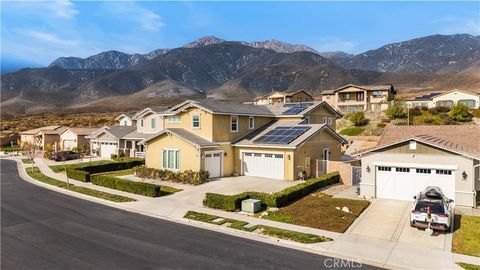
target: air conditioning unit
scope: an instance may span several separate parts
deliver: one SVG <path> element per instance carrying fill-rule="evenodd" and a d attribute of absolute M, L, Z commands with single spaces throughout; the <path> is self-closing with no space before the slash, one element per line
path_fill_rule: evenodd
<path fill-rule="evenodd" d="M 257 212 L 261 211 L 261 206 L 262 204 L 260 200 L 252 199 L 242 200 L 242 206 L 241 208 L 242 212 L 253 214 Z"/>

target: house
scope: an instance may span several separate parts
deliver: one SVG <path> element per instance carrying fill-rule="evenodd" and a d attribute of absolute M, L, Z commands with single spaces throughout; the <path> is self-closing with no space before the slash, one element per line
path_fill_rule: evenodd
<path fill-rule="evenodd" d="M 130 113 L 121 113 L 120 115 L 115 118 L 115 120 L 119 122 L 119 125 L 124 126 L 135 126 L 136 124 L 136 122 L 133 118 L 134 115 Z"/>
<path fill-rule="evenodd" d="M 53 126 L 47 126 L 29 130 L 25 131 L 19 133 L 20 135 L 21 144 L 25 143 L 29 143 L 37 145 L 41 150 L 45 149 L 49 145 L 55 150 L 60 150 L 60 134 L 64 132 L 67 128 L 63 126 L 51 125 Z"/>
<path fill-rule="evenodd" d="M 286 103 L 309 102 L 314 101 L 314 98 L 304 90 L 300 90 L 298 91 L 288 91 L 284 92 L 276 91 L 272 91 L 271 93 L 261 96 L 255 98 L 253 103 L 257 105 L 262 105 L 275 104 Z"/>
<path fill-rule="evenodd" d="M 59 135 L 60 137 L 59 144 L 60 142 L 60 149 L 65 150 L 71 150 L 75 148 L 79 148 L 84 146 L 85 145 L 89 145 L 89 139 L 86 137 L 99 129 L 97 128 L 82 128 L 68 127 Z"/>
<path fill-rule="evenodd" d="M 451 91 L 443 93 L 432 93 L 420 96 L 418 96 L 413 99 L 406 100 L 406 104 L 410 107 L 426 107 L 431 108 L 441 106 L 451 107 L 457 104 L 463 104 L 467 106 L 472 109 L 476 109 L 480 108 L 480 94 L 467 92 L 460 90 L 456 89 Z"/>
<path fill-rule="evenodd" d="M 388 109 L 393 103 L 396 92 L 393 85 L 374 85 L 362 86 L 351 84 L 349 84 L 333 90 L 326 90 L 322 92 L 321 100 L 326 102 L 335 109 L 341 112 L 372 111 L 380 111 Z"/>
<path fill-rule="evenodd" d="M 286 180 L 297 180 L 300 172 L 305 172 L 307 177 L 318 169 L 315 160 L 340 160 L 342 144 L 347 142 L 335 132 L 335 119 L 341 116 L 325 102 L 316 102 L 287 104 L 255 105 L 205 100 L 207 101 L 185 101 L 167 110 L 162 113 L 164 129 L 157 133 L 153 134 L 141 142 L 146 146 L 146 167 L 178 171 L 191 170 L 195 171 L 204 170 L 209 172 L 211 178 L 235 175 L 246 175 Z"/>
<path fill-rule="evenodd" d="M 479 170 L 480 158 L 480 127 L 476 125 L 442 126 L 392 126 L 387 127 L 377 146 L 359 153 L 362 167 L 360 189 L 361 195 L 373 197 L 408 201 L 428 186 L 438 186 L 442 189 L 446 196 L 454 200 L 456 205 L 472 207 L 476 205 L 475 195 L 480 189 L 480 174 Z"/>
<path fill-rule="evenodd" d="M 102 128 L 91 134 L 87 137 L 90 141 L 91 152 L 98 156 L 110 158 L 112 154 L 113 155 L 117 155 L 120 153 L 120 149 L 126 149 L 125 142 L 122 138 L 128 134 L 134 132 L 137 128 L 133 126 L 113 125 L 115 126 L 106 127 Z M 127 153 L 127 156 L 130 156 L 130 153 Z"/>

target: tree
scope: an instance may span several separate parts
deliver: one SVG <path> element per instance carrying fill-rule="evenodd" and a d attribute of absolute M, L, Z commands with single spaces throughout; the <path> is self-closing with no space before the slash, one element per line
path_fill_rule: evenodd
<path fill-rule="evenodd" d="M 459 103 L 455 105 L 448 114 L 448 115 L 452 120 L 461 121 L 459 122 L 471 121 L 471 119 L 472 115 L 470 114 L 469 107 L 463 104 Z"/>
<path fill-rule="evenodd" d="M 355 112 L 349 115 L 348 118 L 355 126 L 361 126 L 366 125 L 369 121 L 369 119 L 365 118 L 364 113 L 364 112 L 359 111 L 361 112 Z"/>
<path fill-rule="evenodd" d="M 28 157 L 31 161 L 31 166 L 32 174 L 34 171 L 34 159 L 39 149 L 38 146 L 33 143 L 28 142 L 24 142 L 21 146 L 21 150 L 22 154 Z"/>
<path fill-rule="evenodd" d="M 53 151 L 53 148 L 51 144 L 46 144 L 45 147 L 44 152 L 44 156 L 45 158 L 49 158 Z"/>
<path fill-rule="evenodd" d="M 386 114 L 389 119 L 401 119 L 406 118 L 406 114 L 404 109 L 403 106 L 397 103 L 386 110 Z"/>

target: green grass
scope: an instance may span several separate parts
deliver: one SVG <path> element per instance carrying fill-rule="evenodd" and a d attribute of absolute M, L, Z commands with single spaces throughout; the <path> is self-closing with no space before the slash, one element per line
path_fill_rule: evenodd
<path fill-rule="evenodd" d="M 332 239 L 326 237 L 310 234 L 292 231 L 263 225 L 257 225 L 249 227 L 245 227 L 245 225 L 248 225 L 248 222 L 225 218 L 218 222 L 214 222 L 215 219 L 222 218 L 218 216 L 191 211 L 189 211 L 185 214 L 184 218 L 190 219 L 203 222 L 217 225 L 221 225 L 226 223 L 230 223 L 229 227 L 234 229 L 252 232 L 258 229 L 260 234 L 271 236 L 287 240 L 303 243 L 316 243 L 320 242 L 331 241 Z"/>
<path fill-rule="evenodd" d="M 469 255 L 474 256 L 480 256 L 480 246 L 479 242 L 480 236 L 480 216 L 475 216 L 455 215 L 455 224 L 452 245 L 452 251 L 457 253 Z"/>
<path fill-rule="evenodd" d="M 32 164 L 32 160 L 28 158 L 24 159 L 22 159 L 20 160 L 24 163 L 22 164 Z"/>
<path fill-rule="evenodd" d="M 369 202 L 365 200 L 357 200 L 334 198 L 331 196 L 320 192 L 316 192 L 305 197 L 286 207 L 284 207 L 275 212 L 269 212 L 269 215 L 261 217 L 270 220 L 304 226 L 325 230 L 343 233 L 368 206 Z M 348 213 L 344 212 L 336 208 L 337 207 L 343 208 L 345 206 L 351 211 Z"/>
<path fill-rule="evenodd" d="M 135 199 L 113 194 L 92 189 L 83 187 L 76 186 L 70 183 L 67 188 L 67 183 L 62 181 L 51 178 L 43 174 L 38 168 L 34 168 L 33 171 L 29 168 L 26 170 L 29 176 L 41 182 L 55 186 L 73 191 L 87 195 L 107 200 L 115 202 L 129 202 L 136 201 Z"/>
<path fill-rule="evenodd" d="M 116 171 L 108 172 L 101 173 L 95 174 L 92 175 L 105 175 L 115 177 L 129 175 L 133 174 L 133 168 L 128 169 Z"/>
<path fill-rule="evenodd" d="M 115 161 L 107 160 L 98 160 L 100 161 L 85 162 L 73 164 L 70 164 L 66 165 L 67 169 L 74 169 L 74 168 L 83 166 L 88 165 L 96 165 L 112 163 Z M 64 172 L 65 169 L 63 164 L 59 165 L 55 165 L 49 167 L 56 173 L 63 172 Z"/>
<path fill-rule="evenodd" d="M 413 124 L 414 125 L 441 125 L 443 122 L 443 120 L 440 114 L 433 115 L 428 111 L 421 111 L 422 113 L 422 115 L 416 116 L 411 116 Z M 424 120 L 429 118 L 433 120 L 434 121 L 430 123 L 424 122 L 426 121 Z"/>
<path fill-rule="evenodd" d="M 364 129 L 365 128 L 355 127 L 349 127 L 351 128 L 347 128 L 343 129 L 339 132 L 341 135 L 352 136 L 357 136 L 363 133 Z"/>
<path fill-rule="evenodd" d="M 466 263 L 458 262 L 457 264 L 463 268 L 463 269 L 468 270 L 480 270 L 480 265 L 475 265 Z"/>

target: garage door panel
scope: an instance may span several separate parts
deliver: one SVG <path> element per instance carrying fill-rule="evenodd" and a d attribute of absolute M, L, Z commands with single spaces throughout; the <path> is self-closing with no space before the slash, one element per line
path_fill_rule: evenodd
<path fill-rule="evenodd" d="M 284 155 L 281 153 L 272 153 L 250 152 L 244 152 L 243 155 L 243 174 L 247 176 L 254 176 L 270 178 L 277 179 L 284 179 Z"/>
<path fill-rule="evenodd" d="M 101 142 L 100 145 L 100 153 L 101 157 L 105 157 L 110 158 L 112 154 L 116 154 L 117 144 L 115 143 Z"/>

